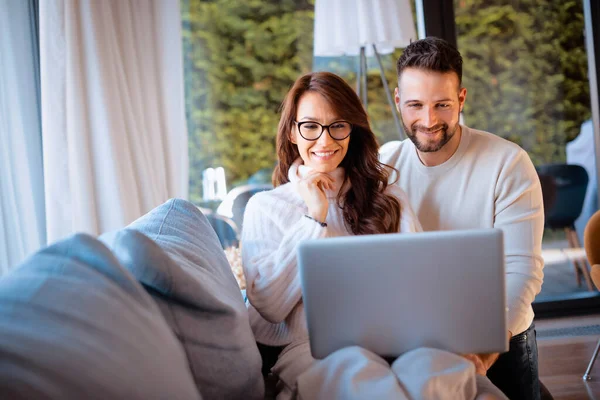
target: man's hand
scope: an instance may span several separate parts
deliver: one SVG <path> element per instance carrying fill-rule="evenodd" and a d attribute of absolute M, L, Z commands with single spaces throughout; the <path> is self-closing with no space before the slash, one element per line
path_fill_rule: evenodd
<path fill-rule="evenodd" d="M 498 358 L 500 353 L 490 353 L 474 354 L 465 354 L 461 356 L 465 358 L 474 363 L 476 370 L 477 374 L 485 376 L 487 372 L 496 361 Z"/>
<path fill-rule="evenodd" d="M 466 354 L 460 355 L 463 357 L 474 363 L 476 370 L 477 374 L 485 376 L 487 372 L 497 360 L 499 357 L 500 353 L 484 353 L 476 354 L 470 353 L 472 354 Z M 512 337 L 512 332 L 508 331 L 507 338 L 508 343 Z"/>

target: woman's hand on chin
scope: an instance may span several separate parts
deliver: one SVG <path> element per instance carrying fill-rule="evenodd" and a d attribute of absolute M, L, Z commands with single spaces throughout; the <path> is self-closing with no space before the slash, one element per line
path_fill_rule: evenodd
<path fill-rule="evenodd" d="M 304 201 L 308 209 L 308 215 L 316 220 L 320 222 L 325 222 L 327 216 L 329 203 L 325 194 L 325 190 L 334 190 L 334 181 L 330 176 L 324 173 L 313 171 L 306 177 L 298 181 L 297 187 L 300 195 Z"/>

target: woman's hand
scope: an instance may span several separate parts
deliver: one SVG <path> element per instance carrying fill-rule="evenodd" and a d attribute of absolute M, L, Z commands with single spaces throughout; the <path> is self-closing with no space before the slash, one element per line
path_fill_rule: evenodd
<path fill-rule="evenodd" d="M 312 172 L 305 178 L 300 180 L 297 185 L 299 193 L 308 208 L 308 215 L 316 220 L 320 222 L 325 222 L 328 211 L 328 201 L 324 191 L 326 189 L 333 190 L 334 186 L 333 180 L 328 174 L 317 172 Z"/>

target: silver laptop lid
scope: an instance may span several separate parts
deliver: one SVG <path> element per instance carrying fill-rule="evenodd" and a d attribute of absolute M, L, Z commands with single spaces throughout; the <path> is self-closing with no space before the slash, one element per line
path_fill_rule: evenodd
<path fill-rule="evenodd" d="M 503 241 L 502 231 L 498 229 L 451 231 L 356 236 L 321 239 L 301 242 L 298 247 L 298 264 L 312 353 L 314 358 L 323 358 L 335 350 L 352 345 L 364 347 L 380 355 L 394 357 L 417 347 L 432 347 L 459 353 L 503 352 L 507 350 L 506 305 Z"/>

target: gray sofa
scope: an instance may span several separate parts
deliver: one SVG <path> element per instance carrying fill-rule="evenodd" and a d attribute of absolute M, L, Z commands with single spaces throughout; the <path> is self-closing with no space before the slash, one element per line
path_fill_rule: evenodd
<path fill-rule="evenodd" d="M 264 384 L 261 372 L 262 360 L 250 328 L 244 301 L 216 235 L 203 214 L 192 203 L 173 198 L 120 231 L 104 235 L 98 239 L 80 233 L 39 251 L 0 280 L 0 391 L 5 399 L 259 399 L 264 398 Z"/>

